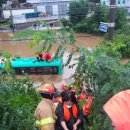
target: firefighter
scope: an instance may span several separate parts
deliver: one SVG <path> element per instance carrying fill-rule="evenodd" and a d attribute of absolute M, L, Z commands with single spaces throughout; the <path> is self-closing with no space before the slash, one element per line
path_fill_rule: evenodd
<path fill-rule="evenodd" d="M 36 119 L 35 125 L 40 128 L 38 129 L 41 130 L 54 130 L 56 115 L 55 117 L 55 112 L 53 108 L 53 100 L 52 102 L 54 92 L 55 90 L 54 86 L 50 84 L 46 84 L 42 85 L 39 89 L 39 92 L 43 98 L 42 99 L 40 103 L 38 105 L 35 111 L 35 114 L 34 114 L 37 120 Z"/>
<path fill-rule="evenodd" d="M 36 56 L 38 63 L 40 61 L 44 61 L 51 62 L 52 58 L 52 57 L 50 53 L 39 53 L 37 57 Z"/>

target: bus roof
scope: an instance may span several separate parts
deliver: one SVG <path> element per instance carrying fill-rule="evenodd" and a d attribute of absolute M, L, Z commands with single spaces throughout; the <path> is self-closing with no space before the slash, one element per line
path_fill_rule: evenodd
<path fill-rule="evenodd" d="M 49 62 L 43 61 L 38 61 L 37 58 L 33 57 L 34 58 L 16 58 L 15 60 L 11 60 L 11 64 L 13 68 L 20 67 L 40 67 L 49 66 L 47 67 L 52 66 L 61 66 L 62 62 L 62 58 Z M 0 64 L 0 68 L 4 68 L 4 64 Z"/>

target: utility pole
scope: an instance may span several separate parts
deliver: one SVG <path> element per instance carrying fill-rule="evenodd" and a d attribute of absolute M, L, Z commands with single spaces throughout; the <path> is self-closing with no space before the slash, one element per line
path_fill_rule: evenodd
<path fill-rule="evenodd" d="M 15 31 L 14 30 L 14 25 L 13 20 L 12 7 L 11 5 L 12 1 L 10 0 L 10 18 L 12 27 L 13 35 Z"/>
<path fill-rule="evenodd" d="M 114 29 L 115 25 L 115 12 L 116 4 L 116 0 L 110 0 L 110 7 L 109 20 L 108 33 L 108 40 L 113 40 Z"/>

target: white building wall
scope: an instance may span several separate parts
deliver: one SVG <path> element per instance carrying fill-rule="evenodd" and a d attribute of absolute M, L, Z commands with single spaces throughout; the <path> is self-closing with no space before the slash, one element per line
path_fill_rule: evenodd
<path fill-rule="evenodd" d="M 42 1 L 40 0 L 26 0 L 27 3 L 32 3 L 32 4 L 36 3 L 40 3 Z"/>
<path fill-rule="evenodd" d="M 73 1 L 71 0 L 26 0 L 26 2 L 34 4 L 36 3 L 40 3 L 49 2 L 53 2 L 66 1 Z"/>
<path fill-rule="evenodd" d="M 53 16 L 58 15 L 58 5 L 52 5 L 53 15 L 55 15 Z"/>
<path fill-rule="evenodd" d="M 40 5 L 42 6 L 37 6 L 37 11 L 44 13 L 46 13 L 45 6 Z"/>
<path fill-rule="evenodd" d="M 130 0 L 116 0 L 116 5 L 119 7 L 130 7 Z M 108 5 L 106 6 L 110 5 L 110 0 L 101 0 L 101 4 L 104 5 Z"/>
<path fill-rule="evenodd" d="M 17 10 L 12 10 L 12 16 L 25 14 L 26 13 L 30 13 L 34 12 L 34 9 L 21 9 Z M 4 18 L 9 18 L 11 15 L 10 10 L 3 10 L 3 14 Z"/>
<path fill-rule="evenodd" d="M 126 6 L 130 8 L 130 0 L 126 0 Z"/>

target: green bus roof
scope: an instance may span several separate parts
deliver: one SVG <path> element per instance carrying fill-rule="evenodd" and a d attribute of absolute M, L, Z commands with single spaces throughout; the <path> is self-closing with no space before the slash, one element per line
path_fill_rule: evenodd
<path fill-rule="evenodd" d="M 20 67 L 40 67 L 49 66 L 47 67 L 52 66 L 61 66 L 62 64 L 62 59 L 58 59 L 50 62 L 42 61 L 37 61 L 37 58 L 33 57 L 34 58 L 16 58 L 15 60 L 11 60 L 11 64 L 13 68 Z M 4 68 L 4 64 L 0 64 L 0 68 Z"/>

